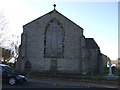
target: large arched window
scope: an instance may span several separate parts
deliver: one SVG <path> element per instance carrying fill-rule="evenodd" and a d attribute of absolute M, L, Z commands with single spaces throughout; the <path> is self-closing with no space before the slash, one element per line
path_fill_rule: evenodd
<path fill-rule="evenodd" d="M 63 48 L 64 44 L 63 46 L 64 38 L 64 34 L 63 29 L 61 25 L 61 24 L 58 23 L 57 20 L 52 20 L 49 24 L 46 29 L 45 36 L 45 57 L 52 58 L 58 58 L 63 57 Z"/>

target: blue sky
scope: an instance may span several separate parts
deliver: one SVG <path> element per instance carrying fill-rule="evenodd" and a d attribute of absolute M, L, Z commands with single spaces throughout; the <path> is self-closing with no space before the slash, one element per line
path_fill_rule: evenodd
<path fill-rule="evenodd" d="M 56 6 L 56 10 L 58 11 L 80 26 L 84 29 L 84 34 L 86 38 L 94 38 L 98 45 L 100 46 L 101 52 L 110 57 L 110 59 L 114 60 L 118 58 L 118 2 L 53 2 L 46 1 L 42 2 L 39 0 L 8 0 L 6 4 L 6 0 L 2 0 L 4 1 L 0 1 L 0 8 L 4 9 L 5 15 L 9 21 L 9 26 L 8 28 L 11 34 L 20 35 L 22 32 L 22 26 L 31 21 L 53 10 L 53 5 L 54 3 L 58 6 Z"/>

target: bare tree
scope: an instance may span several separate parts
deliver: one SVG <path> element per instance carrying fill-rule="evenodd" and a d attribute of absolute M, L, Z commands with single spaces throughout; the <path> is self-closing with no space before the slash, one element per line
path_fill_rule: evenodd
<path fill-rule="evenodd" d="M 7 34 L 8 30 L 7 32 L 7 25 L 8 23 L 3 12 L 4 11 L 0 11 L 0 46 L 3 46 L 7 39 L 8 39 Z"/>
<path fill-rule="evenodd" d="M 19 55 L 18 50 L 20 43 L 20 36 L 12 35 L 12 38 L 14 38 L 14 41 L 13 39 L 11 45 L 12 57 L 14 58 L 14 62 L 16 62 L 18 57 L 18 53 Z"/>

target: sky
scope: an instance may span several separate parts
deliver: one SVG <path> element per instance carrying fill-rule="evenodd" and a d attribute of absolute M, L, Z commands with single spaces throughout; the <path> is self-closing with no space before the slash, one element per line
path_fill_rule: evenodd
<path fill-rule="evenodd" d="M 82 1 L 74 0 L 69 0 L 65 1 L 61 0 L 56 1 L 54 0 L 43 0 L 45 1 L 37 0 L 0 0 L 0 9 L 4 11 L 4 14 L 6 18 L 8 21 L 8 26 L 9 34 L 20 36 L 23 31 L 23 25 L 24 25 L 33 20 L 53 10 L 54 9 L 53 4 L 56 4 L 56 10 L 71 20 L 84 29 L 84 36 L 87 38 L 94 38 L 94 39 L 99 46 L 102 53 L 108 56 L 112 60 L 116 60 L 118 57 L 118 4 L 117 0 L 108 0 L 103 0 L 103 2 L 100 2 L 100 0 L 93 0 L 88 2 L 88 0 Z"/>

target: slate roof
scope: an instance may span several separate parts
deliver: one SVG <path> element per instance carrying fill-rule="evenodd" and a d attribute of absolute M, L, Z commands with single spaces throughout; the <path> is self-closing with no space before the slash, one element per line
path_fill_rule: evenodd
<path fill-rule="evenodd" d="M 54 11 L 59 14 L 61 15 L 68 20 L 83 30 L 83 28 L 78 25 L 71 20 L 69 19 L 65 16 L 59 12 L 55 9 L 47 13 L 42 16 L 37 18 L 38 19 L 35 19 L 32 21 L 24 25 L 23 26 L 27 25 L 43 17 L 54 12 Z"/>
<path fill-rule="evenodd" d="M 85 38 L 86 46 L 88 49 L 97 49 L 98 48 L 99 50 L 99 47 L 93 38 Z"/>

